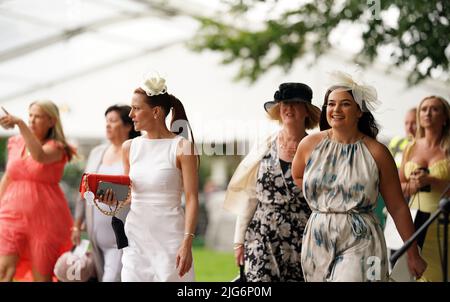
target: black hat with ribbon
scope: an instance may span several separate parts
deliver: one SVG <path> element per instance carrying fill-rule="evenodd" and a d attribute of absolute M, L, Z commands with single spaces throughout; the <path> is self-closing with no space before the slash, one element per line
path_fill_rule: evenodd
<path fill-rule="evenodd" d="M 313 106 L 319 109 L 319 108 L 312 104 L 312 97 L 313 93 L 311 88 L 307 84 L 290 82 L 288 83 L 284 83 L 280 84 L 279 89 L 275 92 L 273 101 L 269 101 L 264 104 L 264 109 L 267 111 L 275 105 L 280 102 L 303 102 L 308 103 Z"/>

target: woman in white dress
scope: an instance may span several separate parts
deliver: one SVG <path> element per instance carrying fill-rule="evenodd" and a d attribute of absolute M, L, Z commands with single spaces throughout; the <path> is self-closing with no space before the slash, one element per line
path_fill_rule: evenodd
<path fill-rule="evenodd" d="M 124 171 L 132 180 L 131 208 L 125 224 L 125 231 L 130 246 L 124 248 L 122 260 L 122 281 L 194 281 L 192 247 L 198 212 L 198 158 L 195 154 L 193 143 L 169 130 L 164 121 L 172 108 L 171 128 L 183 123 L 184 133 L 187 132 L 187 118 L 182 104 L 176 97 L 167 93 L 164 79 L 156 76 L 144 80 L 141 86 L 135 90 L 132 98 L 130 115 L 136 131 L 146 131 L 145 135 L 126 141 L 123 145 Z M 181 198 L 183 191 L 185 195 L 185 212 L 182 207 Z M 105 196 L 105 200 L 111 200 L 109 193 Z"/>

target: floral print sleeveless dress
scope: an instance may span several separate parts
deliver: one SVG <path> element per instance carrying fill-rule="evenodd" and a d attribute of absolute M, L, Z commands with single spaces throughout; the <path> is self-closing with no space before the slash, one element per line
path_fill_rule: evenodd
<path fill-rule="evenodd" d="M 278 155 L 276 139 L 262 160 L 259 169 L 256 190 L 258 205 L 245 235 L 245 263 L 247 280 L 252 282 L 261 281 L 265 282 L 284 281 L 304 281 L 303 274 L 300 263 L 300 256 L 302 244 L 302 238 L 305 225 L 311 212 L 300 190 L 293 181 L 291 173 L 291 163 L 287 163 L 287 169 L 283 173 Z"/>
<path fill-rule="evenodd" d="M 312 212 L 306 227 L 301 256 L 302 266 L 306 281 L 353 281 L 357 282 L 366 281 L 387 281 L 387 256 L 385 240 L 382 229 L 374 211 L 378 195 L 379 175 L 377 166 L 375 161 L 362 139 L 353 144 L 344 144 L 331 140 L 327 135 L 313 150 L 305 168 L 303 182 L 303 192 Z"/>

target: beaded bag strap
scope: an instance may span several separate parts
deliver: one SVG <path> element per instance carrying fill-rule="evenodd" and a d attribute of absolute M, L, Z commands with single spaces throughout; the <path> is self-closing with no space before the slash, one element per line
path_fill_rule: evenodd
<path fill-rule="evenodd" d="M 112 209 L 110 205 L 109 204 L 110 211 L 105 210 L 100 207 L 98 203 L 98 199 L 95 198 L 95 194 L 91 191 L 90 190 L 87 178 L 85 175 L 84 180 L 86 191 L 85 195 L 85 199 L 90 199 L 101 213 L 108 216 L 114 216 L 118 213 L 119 213 L 126 203 L 128 203 L 131 199 L 131 185 L 132 184 L 128 185 L 128 192 L 127 196 L 125 200 L 121 202 L 116 200 L 116 204 L 115 209 Z M 88 192 L 92 193 L 91 197 L 92 197 L 93 194 L 93 198 L 89 198 L 87 194 L 86 193 L 90 194 Z"/>

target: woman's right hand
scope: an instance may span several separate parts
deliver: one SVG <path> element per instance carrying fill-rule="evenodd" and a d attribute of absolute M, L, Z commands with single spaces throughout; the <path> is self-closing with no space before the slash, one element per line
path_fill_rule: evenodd
<path fill-rule="evenodd" d="M 0 118 L 0 125 L 5 129 L 13 129 L 15 125 L 17 125 L 21 120 L 21 119 L 8 113 L 8 114 Z"/>
<path fill-rule="evenodd" d="M 71 240 L 74 245 L 78 246 L 80 244 L 81 238 L 81 232 L 79 228 L 73 227 L 75 228 L 72 228 L 71 236 Z"/>
<path fill-rule="evenodd" d="M 413 171 L 410 176 L 408 180 L 404 185 L 402 182 L 402 189 L 404 189 L 404 191 L 403 191 L 406 196 L 412 196 L 418 192 L 419 192 L 420 188 L 420 187 L 417 181 L 417 177 L 415 173 Z"/>
<path fill-rule="evenodd" d="M 408 193 L 410 197 L 420 191 L 420 187 L 414 176 L 411 176 L 410 180 L 408 184 Z"/>
<path fill-rule="evenodd" d="M 244 247 L 242 244 L 234 248 L 234 252 L 235 256 L 236 264 L 238 266 L 244 265 Z"/>
<path fill-rule="evenodd" d="M 415 194 L 415 193 L 419 192 L 422 187 L 430 184 L 430 180 L 429 173 L 425 172 L 423 168 L 420 168 L 413 171 L 410 176 L 409 186 L 410 188 L 409 190 L 411 195 Z"/>

